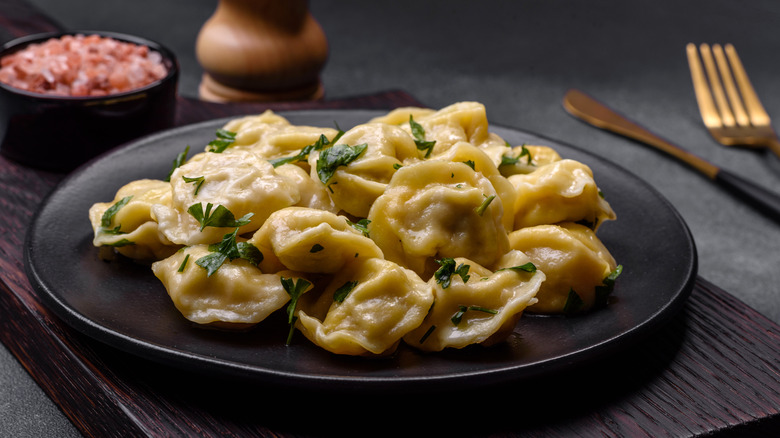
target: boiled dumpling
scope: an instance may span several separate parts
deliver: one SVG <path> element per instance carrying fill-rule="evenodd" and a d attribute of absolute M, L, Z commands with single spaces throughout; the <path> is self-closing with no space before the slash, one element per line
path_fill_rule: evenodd
<path fill-rule="evenodd" d="M 90 207 L 89 216 L 94 232 L 93 244 L 98 247 L 113 247 L 115 251 L 129 258 L 140 260 L 157 260 L 168 256 L 177 250 L 178 246 L 169 241 L 158 229 L 158 225 L 151 211 L 153 204 L 171 204 L 171 193 L 170 184 L 161 180 L 144 179 L 130 182 L 118 190 L 113 201 L 108 203 L 95 203 Z"/>
<path fill-rule="evenodd" d="M 428 281 L 434 288 L 435 304 L 421 326 L 404 337 L 405 342 L 412 347 L 426 351 L 440 351 L 446 348 L 460 349 L 473 344 L 491 345 L 504 340 L 511 334 L 524 310 L 536 301 L 535 296 L 546 275 L 529 264 L 531 260 L 520 251 L 511 251 L 503 256 L 494 272 L 466 258 L 457 258 L 449 260 L 450 271 L 433 277 Z M 443 261 L 442 270 L 447 266 Z"/>
<path fill-rule="evenodd" d="M 404 335 L 420 325 L 433 304 L 433 288 L 413 272 L 394 263 L 380 258 L 370 258 L 353 263 L 335 275 L 319 297 L 306 296 L 298 304 L 298 321 L 296 325 L 307 338 L 317 345 L 333 353 L 348 355 L 372 355 L 392 353 Z"/>
<path fill-rule="evenodd" d="M 348 131 L 330 148 L 312 152 L 309 156 L 312 179 L 327 187 L 335 205 L 347 213 L 356 217 L 366 217 L 371 205 L 377 197 L 383 193 L 387 184 L 395 172 L 397 167 L 408 160 L 417 158 L 418 150 L 409 134 L 399 127 L 386 124 L 374 123 L 356 126 Z M 338 160 L 342 155 L 332 153 L 344 147 L 365 148 L 355 158 L 347 163 Z M 332 176 L 324 181 L 321 169 L 332 169 Z"/>
<path fill-rule="evenodd" d="M 530 227 L 515 231 L 509 234 L 510 245 L 512 249 L 521 251 L 528 255 L 535 265 L 546 274 L 547 278 L 537 295 L 539 301 L 528 310 L 532 312 L 548 314 L 571 313 L 591 309 L 600 298 L 602 302 L 607 297 L 598 297 L 599 291 L 608 292 L 603 281 L 617 269 L 616 261 L 591 228 L 571 222 L 555 225 L 542 225 Z"/>
<path fill-rule="evenodd" d="M 383 257 L 383 253 L 375 243 L 352 225 L 346 217 L 320 210 L 298 207 L 291 207 L 274 212 L 259 230 L 248 241 L 261 250 L 265 256 L 264 264 L 267 270 L 286 269 L 308 273 L 336 273 L 349 264 L 364 258 Z M 275 259 L 279 264 L 272 265 Z"/>
<path fill-rule="evenodd" d="M 171 256 L 152 265 L 152 271 L 165 287 L 174 305 L 185 318 L 198 324 L 209 324 L 227 328 L 244 328 L 259 323 L 286 304 L 291 297 L 283 288 L 281 277 L 293 278 L 298 276 L 290 271 L 271 274 L 265 273 L 249 261 L 242 258 L 225 261 L 212 275 L 208 275 L 207 269 L 197 264 L 198 260 L 212 253 L 205 243 L 185 248 Z"/>
<path fill-rule="evenodd" d="M 566 221 L 587 223 L 595 231 L 604 221 L 615 219 L 616 215 L 600 191 L 593 177 L 591 169 L 583 163 L 569 159 L 563 159 L 540 167 L 530 174 L 518 174 L 507 177 L 517 190 L 517 196 L 514 214 L 514 229 L 544 224 L 553 224 Z"/>
<path fill-rule="evenodd" d="M 370 236 L 382 250 L 386 258 L 411 269 L 426 279 L 437 269 L 435 259 L 439 258 L 468 256 L 478 264 L 491 265 L 508 249 L 507 232 L 502 221 L 504 212 L 503 204 L 491 181 L 465 163 L 431 160 L 416 163 L 400 168 L 388 185 L 387 189 L 375 202 L 368 215 Z"/>
<path fill-rule="evenodd" d="M 170 205 L 158 205 L 153 207 L 153 213 L 157 218 L 161 231 L 172 242 L 185 245 L 218 242 L 233 226 L 204 226 L 189 210 L 193 205 L 199 204 L 204 212 L 209 209 L 224 208 L 237 220 L 251 213 L 248 223 L 240 226 L 239 234 L 250 232 L 258 229 L 269 215 L 275 211 L 298 203 L 301 198 L 298 186 L 294 180 L 276 171 L 270 163 L 245 150 L 237 150 L 222 153 L 206 152 L 196 155 L 186 163 L 175 169 L 171 175 L 172 201 Z"/>

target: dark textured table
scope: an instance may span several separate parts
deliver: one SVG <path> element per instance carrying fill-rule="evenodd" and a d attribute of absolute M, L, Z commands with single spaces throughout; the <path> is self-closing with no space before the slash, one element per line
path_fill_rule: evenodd
<path fill-rule="evenodd" d="M 622 165 L 657 187 L 681 213 L 692 230 L 700 255 L 700 275 L 686 308 L 667 325 L 641 343 L 584 368 L 529 384 L 490 388 L 490 394 L 508 394 L 511 401 L 486 402 L 487 393 L 433 394 L 422 399 L 391 397 L 328 400 L 316 395 L 198 381 L 197 377 L 125 355 L 74 332 L 50 313 L 33 293 L 22 269 L 22 244 L 27 223 L 45 194 L 63 177 L 0 161 L 3 214 L 0 271 L 0 337 L 6 349 L 0 357 L 0 436 L 206 435 L 247 436 L 390 435 L 416 427 L 415 417 L 440 434 L 507 436 L 768 436 L 778 430 L 780 403 L 780 269 L 780 227 L 676 162 L 645 147 L 589 127 L 565 114 L 559 102 L 568 87 L 582 88 L 654 130 L 717 163 L 750 176 L 769 187 L 779 187 L 780 167 L 776 158 L 760 152 L 730 149 L 715 144 L 704 130 L 697 112 L 684 57 L 686 42 L 732 42 L 737 46 L 769 113 L 780 117 L 777 76 L 780 39 L 774 28 L 780 17 L 780 7 L 769 1 L 734 6 L 731 2 L 494 2 L 477 7 L 465 1 L 389 2 L 317 1 L 310 6 L 331 40 L 331 57 L 323 76 L 328 100 L 320 103 L 279 104 L 280 110 L 311 106 L 385 108 L 417 102 L 437 108 L 461 99 L 485 102 L 491 121 L 527 130 L 587 148 Z M 13 0 L 0 3 L 0 38 L 59 27 L 124 31 L 157 39 L 177 51 L 182 67 L 180 124 L 265 108 L 207 104 L 194 99 L 200 73 L 192 51 L 196 31 L 213 9 L 214 0 L 153 2 Z M 30 3 L 42 7 L 43 14 L 27 8 Z M 175 10 L 176 26 L 168 25 Z"/>

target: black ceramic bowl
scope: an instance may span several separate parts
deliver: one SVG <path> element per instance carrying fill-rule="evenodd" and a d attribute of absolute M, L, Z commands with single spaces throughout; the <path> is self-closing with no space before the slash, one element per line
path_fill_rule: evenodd
<path fill-rule="evenodd" d="M 128 141 L 173 126 L 175 117 L 179 66 L 174 54 L 166 48 L 155 42 L 134 36 L 110 32 L 96 31 L 73 31 L 30 35 L 5 43 L 0 50 L 0 57 L 23 49 L 30 44 L 68 35 L 98 35 L 145 46 L 160 53 L 168 72 L 165 77 L 144 87 L 125 92 L 96 97 L 55 96 L 25 91 L 0 82 L 0 153 L 7 158 L 32 167 L 56 171 L 69 171 L 93 157 Z"/>

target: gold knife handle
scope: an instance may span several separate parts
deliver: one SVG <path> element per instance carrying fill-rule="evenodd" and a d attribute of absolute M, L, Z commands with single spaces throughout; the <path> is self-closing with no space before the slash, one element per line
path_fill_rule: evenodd
<path fill-rule="evenodd" d="M 664 152 L 681 160 L 704 174 L 711 179 L 715 179 L 720 169 L 716 166 L 703 159 L 688 152 L 648 131 L 644 128 L 612 110 L 593 98 L 578 90 L 569 90 L 564 97 L 563 104 L 564 108 L 573 115 L 580 118 L 593 125 L 658 148 Z"/>

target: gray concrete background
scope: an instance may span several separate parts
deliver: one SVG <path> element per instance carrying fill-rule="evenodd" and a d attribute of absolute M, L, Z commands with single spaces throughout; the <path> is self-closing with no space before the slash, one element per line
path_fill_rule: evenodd
<path fill-rule="evenodd" d="M 569 116 L 559 104 L 567 88 L 580 88 L 662 136 L 718 164 L 780 192 L 780 159 L 764 152 L 729 148 L 716 144 L 703 127 L 696 105 L 684 50 L 687 42 L 734 43 L 768 112 L 780 121 L 780 3 L 772 0 L 737 2 L 724 0 L 662 1 L 507 1 L 471 2 L 463 0 L 398 1 L 316 0 L 310 8 L 328 35 L 331 53 L 322 77 L 328 99 L 402 88 L 435 109 L 460 100 L 476 100 L 486 104 L 491 122 L 523 129 L 591 150 L 625 167 L 657 188 L 679 211 L 693 232 L 699 255 L 700 275 L 726 290 L 775 321 L 780 323 L 780 227 L 683 165 L 651 149 L 594 128 Z M 197 31 L 216 6 L 216 0 L 31 0 L 68 29 L 110 30 L 137 34 L 159 41 L 176 51 L 182 67 L 180 93 L 194 97 L 202 73 L 193 53 Z M 0 436 L 78 436 L 75 429 L 5 349 L 0 347 Z"/>

